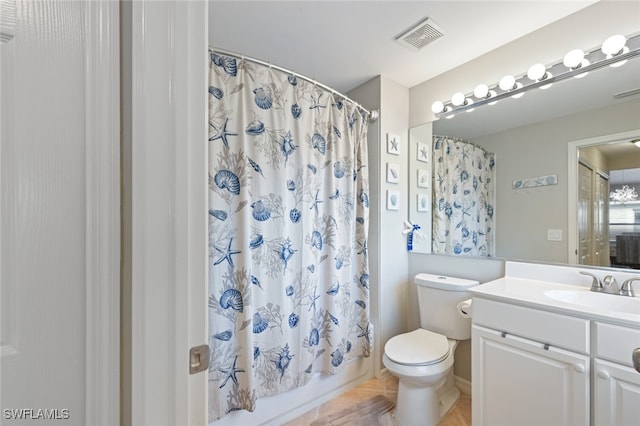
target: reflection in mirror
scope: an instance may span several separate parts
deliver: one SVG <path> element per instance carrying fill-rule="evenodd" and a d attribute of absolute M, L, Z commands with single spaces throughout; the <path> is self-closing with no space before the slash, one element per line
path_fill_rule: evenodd
<path fill-rule="evenodd" d="M 485 105 L 472 112 L 461 112 L 451 119 L 442 119 L 419 126 L 412 130 L 427 127 L 434 133 L 464 139 L 482 147 L 496 156 L 495 249 L 495 257 L 557 263 L 573 263 L 598 264 L 627 267 L 634 266 L 628 263 L 619 264 L 615 247 L 610 240 L 618 237 L 614 230 L 607 231 L 606 237 L 598 237 L 603 248 L 589 260 L 580 260 L 577 232 L 571 230 L 578 226 L 578 213 L 569 216 L 569 187 L 577 188 L 577 174 L 578 154 L 571 158 L 577 173 L 569 175 L 568 143 L 572 141 L 637 130 L 640 113 L 640 60 L 635 59 L 620 67 L 608 67 L 592 72 L 586 78 L 565 80 L 547 89 L 530 91 L 520 99 L 504 99 L 492 106 Z M 640 166 L 640 151 L 628 139 L 615 145 L 636 149 L 622 154 L 625 164 L 617 164 L 598 175 L 610 177 L 612 170 L 636 168 Z M 543 178 L 551 178 L 553 185 L 523 187 L 516 183 Z M 600 188 L 601 203 L 607 202 L 609 189 Z M 605 153 L 614 146 L 603 139 Z M 437 206 L 437 199 L 431 203 L 434 210 Z M 571 196 L 577 200 L 577 193 Z"/>

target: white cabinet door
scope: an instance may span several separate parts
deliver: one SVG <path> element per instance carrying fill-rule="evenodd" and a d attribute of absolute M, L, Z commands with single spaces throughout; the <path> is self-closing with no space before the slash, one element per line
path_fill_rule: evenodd
<path fill-rule="evenodd" d="M 594 397 L 595 426 L 636 426 L 640 424 L 640 374 L 632 368 L 597 359 L 595 362 Z"/>
<path fill-rule="evenodd" d="M 504 335 L 499 332 L 474 325 L 472 339 L 473 363 L 472 368 L 473 426 L 510 426 L 515 425 L 524 426 L 589 425 L 589 357 L 550 347 L 540 343 L 510 335 Z"/>

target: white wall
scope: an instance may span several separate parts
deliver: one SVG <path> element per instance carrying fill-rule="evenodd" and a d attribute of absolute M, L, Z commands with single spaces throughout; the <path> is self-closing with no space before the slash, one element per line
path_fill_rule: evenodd
<path fill-rule="evenodd" d="M 372 123 L 369 132 L 369 167 L 371 211 L 369 247 L 372 320 L 375 326 L 374 343 L 374 372 L 378 376 L 383 368 L 382 357 L 384 345 L 388 339 L 407 330 L 406 322 L 408 254 L 405 237 L 402 233 L 404 226 L 403 222 L 408 216 L 409 201 L 407 197 L 409 176 L 406 164 L 408 164 L 408 135 L 409 89 L 383 76 L 379 76 L 350 92 L 349 95 L 368 109 L 379 109 L 380 117 L 378 123 Z M 397 163 L 401 166 L 400 182 L 396 184 L 386 183 L 386 168 L 388 162 Z M 401 200 L 399 210 L 387 210 L 386 205 L 387 190 L 399 190 Z M 389 133 L 400 137 L 400 155 L 395 155 L 387 153 L 387 137 Z M 372 127 L 378 129 L 377 134 L 373 132 Z"/>

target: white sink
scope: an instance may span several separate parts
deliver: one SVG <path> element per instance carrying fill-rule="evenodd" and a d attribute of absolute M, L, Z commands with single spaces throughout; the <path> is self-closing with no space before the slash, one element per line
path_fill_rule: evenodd
<path fill-rule="evenodd" d="M 635 314 L 640 314 L 640 298 L 608 294 L 595 292 L 586 289 L 584 290 L 548 290 L 544 292 L 545 296 L 555 300 L 575 305 L 597 308 L 608 311 Z"/>

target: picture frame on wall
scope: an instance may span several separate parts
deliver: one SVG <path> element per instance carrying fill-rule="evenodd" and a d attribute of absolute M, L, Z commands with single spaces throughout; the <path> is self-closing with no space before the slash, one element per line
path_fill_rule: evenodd
<path fill-rule="evenodd" d="M 400 196 L 400 192 L 396 190 L 387 190 L 387 210 L 399 210 Z"/>
<path fill-rule="evenodd" d="M 429 186 L 429 174 L 428 170 L 419 168 L 417 170 L 417 186 L 420 188 L 428 188 Z"/>
<path fill-rule="evenodd" d="M 430 148 L 428 144 L 420 142 L 418 142 L 417 145 L 417 150 L 416 157 L 418 161 L 425 162 L 429 162 L 430 152 Z"/>
<path fill-rule="evenodd" d="M 418 195 L 417 193 L 417 211 L 420 212 L 429 212 L 430 196 L 429 194 L 423 194 L 419 193 Z"/>
<path fill-rule="evenodd" d="M 392 133 L 387 133 L 387 151 L 389 154 L 396 155 L 400 155 L 400 138 L 398 135 L 390 134 Z"/>
<path fill-rule="evenodd" d="M 400 165 L 396 163 L 387 163 L 387 173 L 386 180 L 389 184 L 390 183 L 398 184 L 400 180 Z"/>

